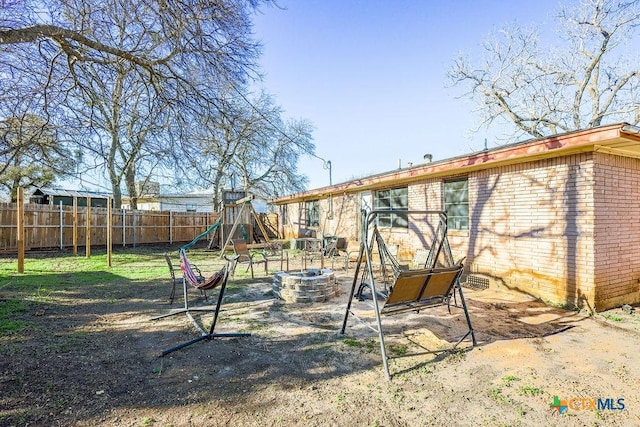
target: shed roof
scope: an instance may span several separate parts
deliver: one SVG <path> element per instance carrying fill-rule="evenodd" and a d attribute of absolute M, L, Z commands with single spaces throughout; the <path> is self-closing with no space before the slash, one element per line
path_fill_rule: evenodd
<path fill-rule="evenodd" d="M 112 197 L 111 193 L 91 191 L 81 191 L 75 190 L 57 189 L 41 188 L 37 188 L 32 194 L 32 196 L 42 196 L 49 195 L 47 196 L 70 197 L 79 197 L 84 198 L 88 197 L 97 198 L 107 198 Z"/>
<path fill-rule="evenodd" d="M 589 129 L 570 132 L 537 139 L 531 139 L 473 153 L 386 172 L 333 185 L 293 194 L 270 200 L 269 203 L 278 205 L 324 197 L 334 194 L 341 194 L 361 191 L 393 185 L 401 185 L 425 179 L 449 176 L 506 165 L 562 156 L 583 152 L 605 152 L 623 156 L 640 158 L 640 128 L 626 123 L 619 123 Z"/>

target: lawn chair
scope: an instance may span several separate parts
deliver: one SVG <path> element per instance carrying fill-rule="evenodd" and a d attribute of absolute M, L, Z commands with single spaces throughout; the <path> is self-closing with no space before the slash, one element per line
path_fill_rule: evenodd
<path fill-rule="evenodd" d="M 324 254 L 323 243 L 321 239 L 309 238 L 307 239 L 303 239 L 304 245 L 302 256 L 303 269 L 307 269 L 307 263 L 312 264 L 315 259 L 320 259 L 320 268 L 324 268 Z"/>
<path fill-rule="evenodd" d="M 174 267 L 172 261 L 168 252 L 164 252 L 164 257 L 168 266 L 171 278 L 172 289 L 170 295 L 169 300 L 169 304 L 172 304 L 175 298 L 176 288 L 178 284 L 182 287 L 184 279 L 185 278 L 176 276 L 176 272 L 182 272 L 179 270 L 177 271 Z M 204 278 L 201 273 L 199 269 L 195 264 L 191 264 L 192 269 L 194 270 L 198 281 L 204 281 Z M 208 299 L 207 295 L 205 290 L 199 289 L 201 294 L 205 300 Z"/>
<path fill-rule="evenodd" d="M 289 256 L 288 251 L 284 250 L 283 246 L 281 242 L 275 242 L 271 241 L 273 242 L 268 242 L 263 250 L 263 254 L 266 259 L 270 261 L 280 261 L 280 270 L 289 271 Z M 284 268 L 286 262 L 286 270 Z"/>
<path fill-rule="evenodd" d="M 463 265 L 460 263 L 451 267 L 404 271 L 400 273 L 387 293 L 379 292 L 375 289 L 375 285 L 360 286 L 356 294 L 355 289 L 355 282 L 352 288 L 343 323 L 341 333 L 344 334 L 348 318 L 350 314 L 367 325 L 378 333 L 384 369 L 387 379 L 391 378 L 388 365 L 388 360 L 394 358 L 437 353 L 454 350 L 466 338 L 470 336 L 474 347 L 477 344 L 469 315 L 460 284 L 459 278 L 463 270 Z M 409 311 L 419 312 L 435 306 L 446 305 L 451 314 L 451 299 L 456 291 L 458 292 L 468 328 L 467 332 L 450 348 L 439 350 L 430 350 L 405 354 L 398 356 L 388 356 L 385 347 L 381 316 L 390 316 Z M 354 298 L 360 301 L 371 300 L 376 317 L 375 327 L 352 311 L 352 301 Z"/>
<path fill-rule="evenodd" d="M 236 266 L 238 264 L 248 264 L 247 270 L 251 269 L 251 277 L 254 278 L 253 264 L 264 264 L 265 272 L 265 276 L 268 272 L 268 260 L 263 253 L 255 252 L 257 253 L 251 253 L 248 248 L 246 241 L 243 239 L 236 239 L 232 241 L 233 248 L 236 256 L 236 261 L 233 265 L 231 273 L 232 277 L 234 275 Z M 253 258 L 257 255 L 262 256 L 262 259 L 257 259 Z"/>
<path fill-rule="evenodd" d="M 340 238 L 336 236 L 325 236 L 324 241 L 324 251 L 323 255 L 331 261 L 331 269 L 334 269 L 335 261 L 339 261 L 344 264 L 345 271 L 348 270 L 348 255 L 346 251 L 347 244 L 345 238 Z"/>

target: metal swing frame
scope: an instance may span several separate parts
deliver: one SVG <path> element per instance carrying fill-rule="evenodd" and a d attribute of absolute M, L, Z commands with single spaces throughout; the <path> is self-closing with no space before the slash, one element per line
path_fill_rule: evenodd
<path fill-rule="evenodd" d="M 387 210 L 362 211 L 363 226 L 358 259 L 340 333 L 344 335 L 350 314 L 378 334 L 384 370 L 387 380 L 391 379 L 388 363 L 388 359 L 451 351 L 470 335 L 473 347 L 477 345 L 475 336 L 459 279 L 463 268 L 462 263 L 454 264 L 453 258 L 447 236 L 447 212 L 428 210 Z M 440 350 L 431 350 L 406 354 L 399 356 L 388 356 L 385 346 L 381 315 L 391 315 L 408 311 L 418 311 L 438 305 L 446 304 L 450 312 L 450 297 L 453 296 L 455 301 L 456 292 L 460 298 L 460 307 L 464 312 L 468 330 L 452 347 Z M 398 262 L 389 255 L 383 240 L 377 229 L 376 221 L 379 214 L 424 215 L 438 215 L 439 221 L 425 265 L 419 270 L 400 271 Z M 394 283 L 388 293 L 379 291 L 376 286 L 372 260 L 373 243 L 379 244 L 382 274 L 386 281 L 385 264 L 385 256 L 388 257 L 394 273 Z M 370 290 L 370 297 L 376 318 L 374 326 L 368 321 L 359 317 L 352 309 L 353 299 L 364 301 L 363 292 L 366 287 Z M 395 285 L 402 281 L 402 286 L 408 284 L 415 287 L 415 279 L 423 281 L 418 283 L 418 292 L 408 296 L 396 297 L 385 312 L 385 305 L 387 298 L 391 299 Z M 431 277 L 448 274 L 450 283 L 445 283 L 441 295 L 431 295 L 426 290 Z M 436 263 L 442 251 L 448 267 L 437 268 Z M 373 230 L 369 239 L 370 226 Z M 363 261 L 365 268 L 361 272 Z M 458 306 L 456 301 L 453 305 Z"/>

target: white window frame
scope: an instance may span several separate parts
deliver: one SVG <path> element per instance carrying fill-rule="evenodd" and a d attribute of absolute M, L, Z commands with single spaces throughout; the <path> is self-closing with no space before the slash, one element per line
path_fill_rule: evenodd
<path fill-rule="evenodd" d="M 374 196 L 374 210 L 382 210 L 386 209 L 397 210 L 403 210 L 408 211 L 408 187 L 405 186 L 375 191 Z M 408 229 L 408 222 L 407 215 L 399 214 L 388 214 L 380 213 L 377 217 L 378 226 L 382 228 L 393 228 Z"/>
<path fill-rule="evenodd" d="M 443 208 L 447 215 L 447 224 L 449 230 L 469 230 L 469 194 L 468 177 L 443 180 L 442 198 L 443 196 Z"/>

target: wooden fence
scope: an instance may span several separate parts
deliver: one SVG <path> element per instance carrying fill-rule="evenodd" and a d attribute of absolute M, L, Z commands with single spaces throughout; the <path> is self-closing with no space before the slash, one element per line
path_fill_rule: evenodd
<path fill-rule="evenodd" d="M 107 245 L 107 208 L 87 207 L 78 207 L 75 214 L 73 206 L 58 206 L 24 203 L 25 250 L 30 250 L 74 247 L 74 232 L 78 246 L 85 247 L 87 230 L 90 230 L 90 245 L 98 247 Z M 112 245 L 135 246 L 141 244 L 168 244 L 189 242 L 218 220 L 218 213 L 206 213 L 158 211 L 114 210 L 112 214 Z M 0 203 L 0 252 L 16 252 L 18 247 L 17 238 L 18 208 L 16 203 Z"/>

